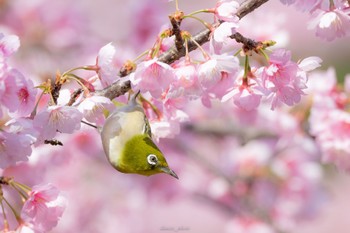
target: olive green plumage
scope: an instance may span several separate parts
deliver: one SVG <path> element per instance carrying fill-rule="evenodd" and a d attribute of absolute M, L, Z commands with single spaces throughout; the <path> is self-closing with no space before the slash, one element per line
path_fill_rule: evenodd
<path fill-rule="evenodd" d="M 138 92 L 132 97 L 127 105 L 120 107 L 108 117 L 101 131 L 101 136 L 103 147 L 109 161 L 114 168 L 123 173 L 133 173 L 148 176 L 160 173 L 165 173 L 177 178 L 178 178 L 174 171 L 170 169 L 163 154 L 152 140 L 151 131 L 148 121 L 141 106 L 137 101 Z"/>

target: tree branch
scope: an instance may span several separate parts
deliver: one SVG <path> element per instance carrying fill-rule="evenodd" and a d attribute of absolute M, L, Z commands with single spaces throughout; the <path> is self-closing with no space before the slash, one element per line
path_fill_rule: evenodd
<path fill-rule="evenodd" d="M 98 95 L 104 96 L 108 98 L 113 99 L 117 97 L 126 93 L 131 87 L 130 81 L 122 81 L 118 80 L 105 89 L 96 92 L 95 94 Z M 270 0 L 245 0 L 240 6 L 237 12 L 237 16 L 241 19 L 242 18 L 259 7 Z M 170 64 L 184 56 L 185 56 L 185 50 L 178 50 L 174 44 L 170 49 L 159 56 L 158 60 L 165 63 Z M 192 37 L 196 42 L 201 45 L 209 41 L 211 31 L 208 29 L 204 29 Z M 192 41 L 188 41 L 188 48 L 189 52 L 197 49 L 197 45 Z M 128 75 L 128 73 L 123 74 L 124 76 Z"/>

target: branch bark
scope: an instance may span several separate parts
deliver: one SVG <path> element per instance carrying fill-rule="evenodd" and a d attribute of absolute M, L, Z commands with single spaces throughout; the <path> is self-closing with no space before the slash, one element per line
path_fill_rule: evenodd
<path fill-rule="evenodd" d="M 104 96 L 108 98 L 113 99 L 119 96 L 124 94 L 130 90 L 131 86 L 130 81 L 122 81 L 118 80 L 105 89 L 95 92 L 96 95 Z M 270 0 L 245 0 L 240 6 L 237 12 L 237 16 L 241 19 L 242 18 L 253 11 L 258 8 L 265 3 Z M 184 56 L 185 56 L 185 50 L 178 51 L 175 45 L 159 56 L 158 60 L 165 63 L 170 64 L 174 62 Z M 211 31 L 208 29 L 204 29 L 192 37 L 196 42 L 201 45 L 207 43 L 209 40 Z M 189 40 L 188 45 L 189 52 L 197 49 L 197 45 L 193 42 Z"/>

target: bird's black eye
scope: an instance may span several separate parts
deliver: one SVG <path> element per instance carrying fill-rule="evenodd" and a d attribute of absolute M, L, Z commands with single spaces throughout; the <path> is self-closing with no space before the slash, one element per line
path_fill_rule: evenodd
<path fill-rule="evenodd" d="M 148 155 L 147 160 L 149 164 L 153 166 L 157 164 L 158 160 L 157 156 L 153 154 L 149 154 L 151 155 Z"/>

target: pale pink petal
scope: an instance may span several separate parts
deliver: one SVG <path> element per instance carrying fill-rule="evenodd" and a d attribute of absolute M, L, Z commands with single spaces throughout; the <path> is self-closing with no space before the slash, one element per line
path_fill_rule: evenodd
<path fill-rule="evenodd" d="M 2 56 L 8 57 L 10 56 L 17 51 L 20 45 L 20 42 L 18 36 L 14 35 L 9 35 L 5 36 L 4 34 L 0 33 L 0 51 L 2 54 Z"/>
<path fill-rule="evenodd" d="M 237 10 L 239 6 L 239 3 L 235 1 L 231 0 L 220 0 L 217 2 L 216 9 L 216 16 L 221 20 L 231 22 L 236 22 L 238 21 L 238 17 L 236 16 Z"/>
<path fill-rule="evenodd" d="M 59 197 L 60 191 L 50 183 L 45 185 L 38 185 L 33 187 L 31 192 L 29 193 L 29 197 L 24 204 L 21 212 L 21 216 L 24 221 L 32 224 L 34 229 L 38 231 L 43 231 L 45 232 L 50 230 L 57 225 L 59 219 L 62 215 L 66 204 L 64 199 L 60 195 Z"/>
<path fill-rule="evenodd" d="M 161 94 L 169 88 L 170 84 L 176 80 L 174 69 L 166 63 L 161 62 L 156 59 L 151 59 L 153 60 L 146 61 L 139 64 L 135 72 L 135 74 L 130 76 L 130 80 L 133 86 L 137 89 L 139 89 L 143 92 L 149 92 L 153 97 L 158 98 L 162 95 Z"/>
<path fill-rule="evenodd" d="M 233 35 L 236 31 L 237 26 L 238 28 L 238 23 L 229 22 L 226 22 L 222 23 L 214 30 L 213 35 L 211 39 L 211 43 L 210 43 L 212 51 L 217 54 L 221 53 L 224 49 L 225 52 L 225 48 L 230 46 L 230 45 L 234 44 L 232 39 L 229 36 Z"/>
<path fill-rule="evenodd" d="M 318 57 L 313 56 L 304 59 L 298 64 L 299 68 L 306 72 L 309 72 L 321 66 L 322 60 L 322 59 Z"/>
<path fill-rule="evenodd" d="M 98 125 L 102 125 L 103 124 L 105 119 L 104 115 L 104 111 L 109 110 L 107 111 L 111 111 L 115 106 L 110 99 L 100 96 L 92 96 L 85 99 L 80 103 L 78 107 L 79 111 L 83 113 L 86 120 L 90 122 L 95 123 Z"/>
<path fill-rule="evenodd" d="M 210 59 L 203 63 L 199 65 L 198 72 L 198 78 L 200 82 L 204 89 L 208 89 L 213 87 L 220 81 L 222 77 L 222 73 L 225 72 L 231 74 L 235 73 L 237 72 L 239 67 L 237 58 L 226 54 L 221 54 L 223 55 L 212 55 L 211 59 Z"/>
<path fill-rule="evenodd" d="M 326 40 L 331 41 L 337 38 L 342 37 L 346 35 L 350 32 L 350 16 L 341 10 L 339 9 L 335 9 L 332 11 L 328 11 L 318 10 L 313 14 L 313 18 L 310 22 L 308 26 L 309 29 L 316 29 L 316 35 Z"/>
<path fill-rule="evenodd" d="M 57 132 L 64 133 L 72 133 L 76 130 L 80 129 L 81 123 L 80 123 L 83 117 L 83 114 L 77 110 L 77 108 L 69 106 L 50 106 L 45 110 L 39 113 L 35 116 L 33 124 L 40 133 L 40 140 L 51 139 L 55 136 Z"/>
<path fill-rule="evenodd" d="M 109 85 L 116 81 L 117 80 L 117 76 L 120 68 L 117 67 L 118 63 L 116 62 L 118 58 L 118 55 L 117 48 L 113 43 L 109 43 L 100 49 L 97 59 L 97 65 L 99 69 L 98 71 L 98 75 L 104 87 Z"/>
<path fill-rule="evenodd" d="M 240 88 L 240 90 L 237 94 L 233 96 L 233 98 L 235 105 L 246 110 L 246 111 L 250 111 L 257 108 L 260 104 L 260 103 L 262 96 L 261 94 L 254 93 L 253 91 L 248 88 Z"/>

